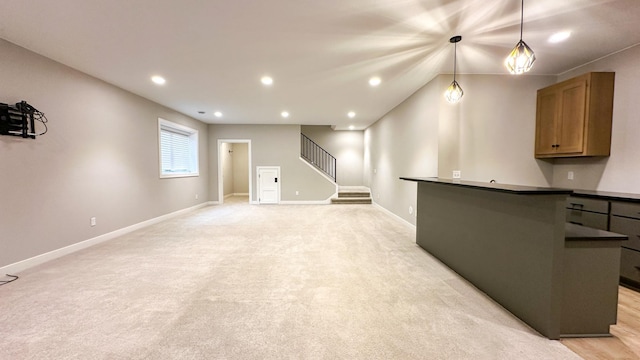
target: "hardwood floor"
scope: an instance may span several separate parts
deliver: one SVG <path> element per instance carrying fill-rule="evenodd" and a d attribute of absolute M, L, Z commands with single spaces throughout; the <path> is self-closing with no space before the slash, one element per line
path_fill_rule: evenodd
<path fill-rule="evenodd" d="M 588 338 L 562 339 L 561 342 L 570 349 L 587 360 L 640 360 L 640 293 L 624 287 L 619 287 L 618 314 L 618 319 L 616 325 L 611 326 L 610 331 L 613 337 L 603 338 Z"/>

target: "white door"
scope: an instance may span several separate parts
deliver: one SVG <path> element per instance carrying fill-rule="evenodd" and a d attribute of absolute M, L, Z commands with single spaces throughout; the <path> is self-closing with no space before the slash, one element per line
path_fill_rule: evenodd
<path fill-rule="evenodd" d="M 258 181 L 258 195 L 260 204 L 275 204 L 279 203 L 280 195 L 280 180 L 279 175 L 280 171 L 280 167 L 257 167 Z"/>

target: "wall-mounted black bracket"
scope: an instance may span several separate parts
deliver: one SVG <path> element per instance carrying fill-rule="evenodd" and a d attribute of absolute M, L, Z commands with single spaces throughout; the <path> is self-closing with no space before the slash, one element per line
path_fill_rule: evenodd
<path fill-rule="evenodd" d="M 35 126 L 35 122 L 38 121 L 45 125 L 45 131 L 46 133 L 46 123 L 47 121 L 43 113 L 39 111 L 25 101 L 24 101 L 11 105 L 0 103 L 0 135 L 18 136 L 18 137 L 35 139 L 37 135 L 41 135 L 45 133 L 37 134 L 36 135 Z"/>

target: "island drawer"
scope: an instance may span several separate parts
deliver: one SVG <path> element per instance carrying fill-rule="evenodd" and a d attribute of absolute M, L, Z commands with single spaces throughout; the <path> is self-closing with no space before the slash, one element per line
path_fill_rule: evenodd
<path fill-rule="evenodd" d="M 610 231 L 613 232 L 623 234 L 628 236 L 628 241 L 623 241 L 622 246 L 634 249 L 640 251 L 640 220 L 631 219 L 617 216 L 611 216 L 610 223 Z"/>
<path fill-rule="evenodd" d="M 575 224 L 599 229 L 604 230 L 608 230 L 608 215 L 599 213 L 590 212 L 577 210 L 567 209 L 566 212 L 566 221 Z"/>
<path fill-rule="evenodd" d="M 620 276 L 627 280 L 631 280 L 633 285 L 636 286 L 640 285 L 640 251 L 630 250 L 632 249 L 621 248 L 621 263 Z"/>
<path fill-rule="evenodd" d="M 587 198 L 583 198 L 571 196 L 567 198 L 566 204 L 566 208 L 568 209 L 586 211 L 607 214 L 609 213 L 609 202 L 605 200 L 591 199 Z"/>
<path fill-rule="evenodd" d="M 611 214 L 621 216 L 633 218 L 640 219 L 640 204 L 631 203 L 615 202 L 611 202 Z"/>

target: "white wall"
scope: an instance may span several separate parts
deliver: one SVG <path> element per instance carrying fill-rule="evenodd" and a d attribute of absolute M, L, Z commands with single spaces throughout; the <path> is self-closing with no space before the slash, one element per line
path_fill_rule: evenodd
<path fill-rule="evenodd" d="M 232 143 L 222 143 L 220 146 L 221 155 L 220 157 L 222 173 L 223 191 L 223 196 L 232 195 L 234 192 L 234 172 L 232 152 L 234 144 Z"/>
<path fill-rule="evenodd" d="M 461 102 L 454 105 L 447 103 L 443 96 L 444 91 L 451 81 L 451 75 L 440 75 L 423 87 L 365 131 L 365 182 L 372 187 L 374 201 L 406 220 L 415 223 L 415 217 L 409 213 L 409 206 L 415 209 L 416 183 L 398 181 L 399 176 L 416 177 L 433 177 L 452 178 L 452 170 L 461 170 L 463 180 L 488 182 L 493 179 L 502 183 L 542 186 L 549 186 L 553 177 L 553 169 L 551 164 L 533 159 L 535 124 L 536 90 L 555 82 L 554 76 L 463 75 L 457 79 L 466 93 Z"/>
<path fill-rule="evenodd" d="M 560 76 L 460 75 L 458 80 L 466 93 L 458 105 L 447 104 L 442 95 L 451 78 L 449 74 L 438 76 L 365 131 L 365 183 L 373 187 L 374 201 L 409 221 L 414 221 L 405 208 L 416 196 L 396 179 L 400 176 L 437 176 L 450 179 L 452 170 L 461 170 L 463 180 L 487 182 L 493 179 L 501 183 L 634 193 L 640 193 L 640 166 L 638 145 L 640 136 L 640 121 L 636 118 L 640 111 L 640 64 L 640 45 L 576 69 Z M 547 160 L 535 160 L 534 155 L 536 96 L 537 90 L 559 81 L 583 74 L 589 71 L 616 71 L 611 156 L 606 158 L 578 158 Z M 574 181 L 567 180 L 567 171 L 574 171 Z"/>
<path fill-rule="evenodd" d="M 208 146 L 207 125 L 181 114 L 0 39 L 0 103 L 14 103 L 24 100 L 45 113 L 49 120 L 49 133 L 34 140 L 0 135 L 0 251 L 0 267 L 8 265 L 166 214 L 205 202 L 208 197 Z M 158 153 L 158 116 L 199 130 L 199 177 L 160 179 Z M 89 227 L 89 217 L 97 217 L 97 226 Z"/>
<path fill-rule="evenodd" d="M 281 166 L 281 201 L 303 202 L 307 201 L 314 202 L 324 201 L 330 198 L 335 192 L 335 185 L 322 176 L 314 169 L 300 158 L 300 125 L 209 125 L 209 158 L 211 159 L 209 175 L 210 180 L 209 184 L 212 200 L 218 201 L 218 151 L 217 146 L 218 140 L 251 140 L 252 191 L 251 200 L 257 201 L 256 166 Z"/>
<path fill-rule="evenodd" d="M 249 194 L 249 176 L 248 172 L 249 168 L 248 157 L 248 143 L 235 143 L 232 148 L 233 170 L 233 194 Z"/>
<path fill-rule="evenodd" d="M 535 159 L 534 154 L 537 90 L 555 82 L 555 76 L 514 76 L 506 75 L 465 75 L 460 77 L 459 81 L 465 92 L 462 102 L 452 107 L 459 109 L 460 135 L 458 146 L 460 153 L 459 167 L 462 172 L 462 179 L 474 181 L 487 182 L 493 179 L 500 183 L 534 186 L 550 186 L 553 176 L 553 168 L 549 162 Z M 451 177 L 450 173 L 440 174 L 441 177 Z M 441 144 L 447 139 L 441 139 Z"/>
<path fill-rule="evenodd" d="M 337 177 L 336 181 L 338 185 L 347 186 L 359 186 L 363 185 L 364 154 L 364 131 L 360 131 L 356 130 L 352 131 L 334 130 L 329 126 L 301 126 L 302 132 L 304 134 L 336 158 L 336 171 Z"/>
<path fill-rule="evenodd" d="M 443 93 L 436 81 L 429 83 L 414 94 L 366 130 L 364 144 L 365 173 L 364 171 L 365 184 L 371 188 L 374 201 L 404 219 L 415 224 L 415 213 L 409 214 L 409 207 L 416 208 L 417 192 L 415 183 L 399 180 L 400 176 L 419 177 L 437 176 L 438 168 L 438 128 L 439 114 L 438 97 Z"/>
<path fill-rule="evenodd" d="M 582 189 L 630 193 L 640 193 L 640 124 L 639 116 L 640 108 L 640 46 L 637 46 L 576 69 L 559 77 L 560 81 L 591 71 L 615 71 L 615 81 L 613 115 L 612 142 L 610 157 L 565 159 L 555 160 L 553 186 Z M 574 171 L 574 181 L 567 179 L 568 171 Z"/>

